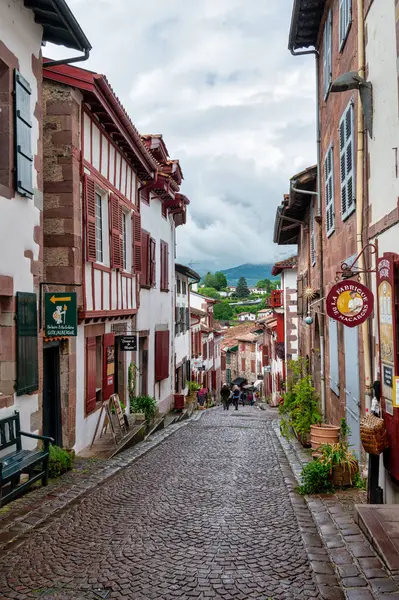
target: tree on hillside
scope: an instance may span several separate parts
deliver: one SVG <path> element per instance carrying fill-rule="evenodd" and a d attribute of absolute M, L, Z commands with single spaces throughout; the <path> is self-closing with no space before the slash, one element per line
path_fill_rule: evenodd
<path fill-rule="evenodd" d="M 240 277 L 236 289 L 236 293 L 239 298 L 244 298 L 249 296 L 250 294 L 246 279 L 244 277 Z"/>
<path fill-rule="evenodd" d="M 227 279 L 225 275 L 222 271 L 219 271 L 215 273 L 215 277 L 217 281 L 218 287 L 217 285 L 216 289 L 221 290 L 227 287 L 228 284 Z"/>
<path fill-rule="evenodd" d="M 209 298 L 220 299 L 220 295 L 216 289 L 211 287 L 204 287 L 200 288 L 199 292 L 201 295 L 209 297 Z"/>
<path fill-rule="evenodd" d="M 272 281 L 266 278 L 267 279 L 259 280 L 256 286 L 257 288 L 266 290 L 267 293 L 269 293 L 273 290 L 271 289 L 275 289 L 274 284 L 275 282 Z"/>
<path fill-rule="evenodd" d="M 218 281 L 215 275 L 209 272 L 204 276 L 203 280 L 205 287 L 210 288 L 218 289 Z"/>
<path fill-rule="evenodd" d="M 218 320 L 230 320 L 233 318 L 234 314 L 233 308 L 227 303 L 223 302 L 222 303 L 216 304 L 215 303 L 214 310 L 214 318 Z"/>

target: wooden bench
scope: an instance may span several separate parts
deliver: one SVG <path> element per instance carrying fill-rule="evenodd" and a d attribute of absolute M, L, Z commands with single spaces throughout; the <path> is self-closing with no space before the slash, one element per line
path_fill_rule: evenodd
<path fill-rule="evenodd" d="M 55 441 L 51 437 L 37 435 L 20 431 L 20 416 L 17 410 L 13 415 L 0 420 L 0 507 L 22 493 L 25 489 L 36 481 L 41 479 L 43 486 L 47 485 L 48 481 L 49 445 Z M 43 441 L 43 448 L 32 450 L 22 450 L 22 436 Z M 3 451 L 7 448 L 15 445 L 17 449 L 12 452 L 3 455 Z M 28 474 L 28 480 L 20 484 L 20 478 L 21 474 Z"/>

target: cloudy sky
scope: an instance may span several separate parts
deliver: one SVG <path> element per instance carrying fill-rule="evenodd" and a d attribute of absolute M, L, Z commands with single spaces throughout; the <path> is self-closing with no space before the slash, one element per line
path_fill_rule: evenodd
<path fill-rule="evenodd" d="M 315 162 L 316 153 L 314 123 L 314 58 L 292 57 L 286 47 L 293 0 L 149 0 L 67 0 L 93 47 L 90 60 L 80 65 L 105 74 L 141 133 L 163 133 L 171 157 L 180 159 L 185 179 L 182 190 L 191 200 L 187 226 L 178 228 L 178 259 L 184 263 L 204 261 L 214 268 L 224 268 L 247 262 L 259 263 L 270 262 L 287 253 L 287 248 L 274 246 L 272 239 L 275 211 L 288 187 L 288 177 Z M 63 55 L 58 48 L 48 47 L 43 53 L 57 58 Z"/>

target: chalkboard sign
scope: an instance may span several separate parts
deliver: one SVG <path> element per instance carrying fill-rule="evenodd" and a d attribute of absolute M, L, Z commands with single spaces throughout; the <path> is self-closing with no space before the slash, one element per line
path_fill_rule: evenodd
<path fill-rule="evenodd" d="M 114 406 L 118 421 L 122 431 L 126 430 L 125 422 L 121 405 L 120 400 L 118 394 L 112 394 L 110 398 L 110 403 L 111 409 L 112 411 L 112 405 Z"/>
<path fill-rule="evenodd" d="M 120 350 L 123 351 L 136 351 L 137 349 L 137 336 L 121 336 L 120 339 Z"/>

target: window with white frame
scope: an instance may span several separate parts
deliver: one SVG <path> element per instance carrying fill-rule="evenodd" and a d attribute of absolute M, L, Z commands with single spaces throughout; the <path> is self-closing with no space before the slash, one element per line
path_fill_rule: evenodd
<path fill-rule="evenodd" d="M 128 215 L 124 212 L 122 212 L 122 264 L 123 270 L 127 270 L 127 221 Z"/>
<path fill-rule="evenodd" d="M 324 98 L 326 98 L 329 92 L 330 87 L 332 80 L 332 11 L 330 10 L 328 14 L 327 20 L 325 25 L 323 37 L 323 78 Z"/>
<path fill-rule="evenodd" d="M 316 263 L 316 250 L 315 227 L 315 216 L 314 203 L 312 200 L 310 211 L 310 245 L 311 263 L 313 267 Z"/>
<path fill-rule="evenodd" d="M 327 151 L 324 162 L 325 182 L 325 191 L 326 213 L 326 231 L 328 237 L 335 231 L 335 217 L 334 194 L 334 160 L 333 147 L 331 144 Z"/>
<path fill-rule="evenodd" d="M 349 29 L 351 22 L 352 0 L 340 0 L 339 11 L 339 50 L 341 51 L 343 47 L 348 34 Z"/>
<path fill-rule="evenodd" d="M 104 257 L 103 248 L 103 217 L 102 202 L 102 198 L 100 194 L 96 192 L 95 196 L 96 200 L 95 210 L 96 220 L 96 262 L 103 262 L 103 255 Z"/>
<path fill-rule="evenodd" d="M 341 213 L 343 221 L 353 213 L 356 207 L 355 200 L 355 178 L 354 155 L 354 108 L 353 101 L 351 101 L 341 117 L 339 129 L 340 149 L 340 177 L 341 199 Z"/>

